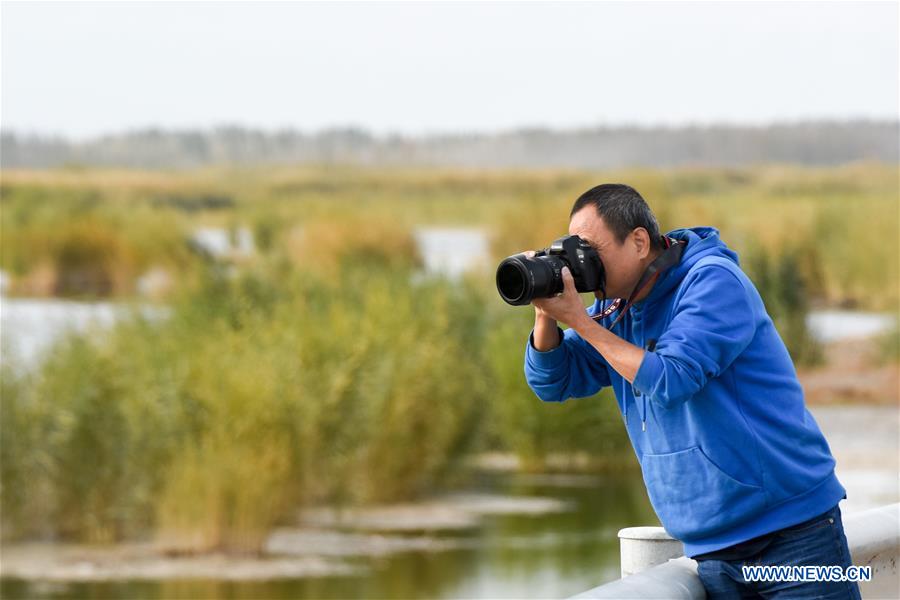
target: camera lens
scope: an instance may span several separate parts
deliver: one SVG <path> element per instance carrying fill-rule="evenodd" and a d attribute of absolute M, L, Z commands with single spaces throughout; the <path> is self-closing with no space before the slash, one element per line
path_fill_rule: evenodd
<path fill-rule="evenodd" d="M 526 270 L 520 262 L 510 260 L 502 263 L 499 267 L 497 273 L 497 286 L 502 298 L 508 303 L 513 304 L 526 304 L 529 300 L 522 301 L 526 296 L 526 290 L 528 286 L 528 275 Z"/>
<path fill-rule="evenodd" d="M 535 297 L 549 297 L 563 289 L 562 279 L 556 274 L 564 263 L 556 257 L 548 256 L 542 256 L 534 258 L 527 258 L 523 253 L 509 257 L 500 263 L 496 276 L 497 288 L 503 300 L 512 305 L 522 305 L 530 303 Z"/>

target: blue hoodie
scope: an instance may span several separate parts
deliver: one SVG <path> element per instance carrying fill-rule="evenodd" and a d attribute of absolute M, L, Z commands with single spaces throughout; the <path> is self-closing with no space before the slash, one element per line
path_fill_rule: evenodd
<path fill-rule="evenodd" d="M 834 474 L 835 461 L 821 431 L 804 404 L 803 392 L 791 359 L 754 285 L 739 267 L 737 255 L 720 240 L 716 228 L 703 227 L 671 231 L 667 236 L 688 241 L 680 263 L 664 272 L 646 297 L 632 307 L 612 330 L 617 336 L 647 350 L 632 385 L 610 367 L 602 356 L 572 329 L 561 332 L 562 344 L 547 352 L 536 351 L 532 337 L 526 345 L 525 372 L 529 386 L 544 402 L 589 396 L 612 385 L 655 512 L 668 533 L 683 542 L 687 557 L 714 551 L 806 520 L 835 506 L 847 493 Z M 587 311 L 592 315 L 606 307 L 599 300 Z M 615 315 L 602 321 L 605 327 Z"/>

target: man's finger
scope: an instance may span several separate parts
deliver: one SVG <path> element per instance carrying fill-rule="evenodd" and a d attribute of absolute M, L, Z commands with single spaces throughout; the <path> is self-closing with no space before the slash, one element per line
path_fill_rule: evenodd
<path fill-rule="evenodd" d="M 561 273 L 565 289 L 568 291 L 570 287 L 574 292 L 575 286 L 574 279 L 568 267 L 563 266 Z"/>

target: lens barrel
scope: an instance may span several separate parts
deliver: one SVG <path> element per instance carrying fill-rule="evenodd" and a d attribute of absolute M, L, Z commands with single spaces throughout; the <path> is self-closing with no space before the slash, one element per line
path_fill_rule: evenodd
<path fill-rule="evenodd" d="M 534 298 L 549 297 L 564 290 L 561 274 L 561 269 L 566 263 L 556 256 L 541 256 L 530 258 L 524 254 L 517 254 L 504 259 L 499 265 L 496 275 L 497 289 L 504 301 L 511 305 L 522 305 L 529 304 Z"/>

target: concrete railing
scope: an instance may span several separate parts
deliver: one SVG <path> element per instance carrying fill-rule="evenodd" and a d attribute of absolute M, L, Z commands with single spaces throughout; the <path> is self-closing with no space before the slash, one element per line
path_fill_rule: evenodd
<path fill-rule="evenodd" d="M 673 539 L 660 527 L 636 527 L 620 530 L 622 578 L 584 592 L 574 598 L 602 598 L 635 599 L 639 598 L 706 599 L 706 593 L 696 571 L 696 562 L 684 556 L 681 543 Z M 871 566 L 873 580 L 859 583 L 862 598 L 900 598 L 900 573 L 897 566 L 900 561 L 900 504 L 893 504 L 845 516 L 843 521 L 853 564 L 859 566 Z"/>

